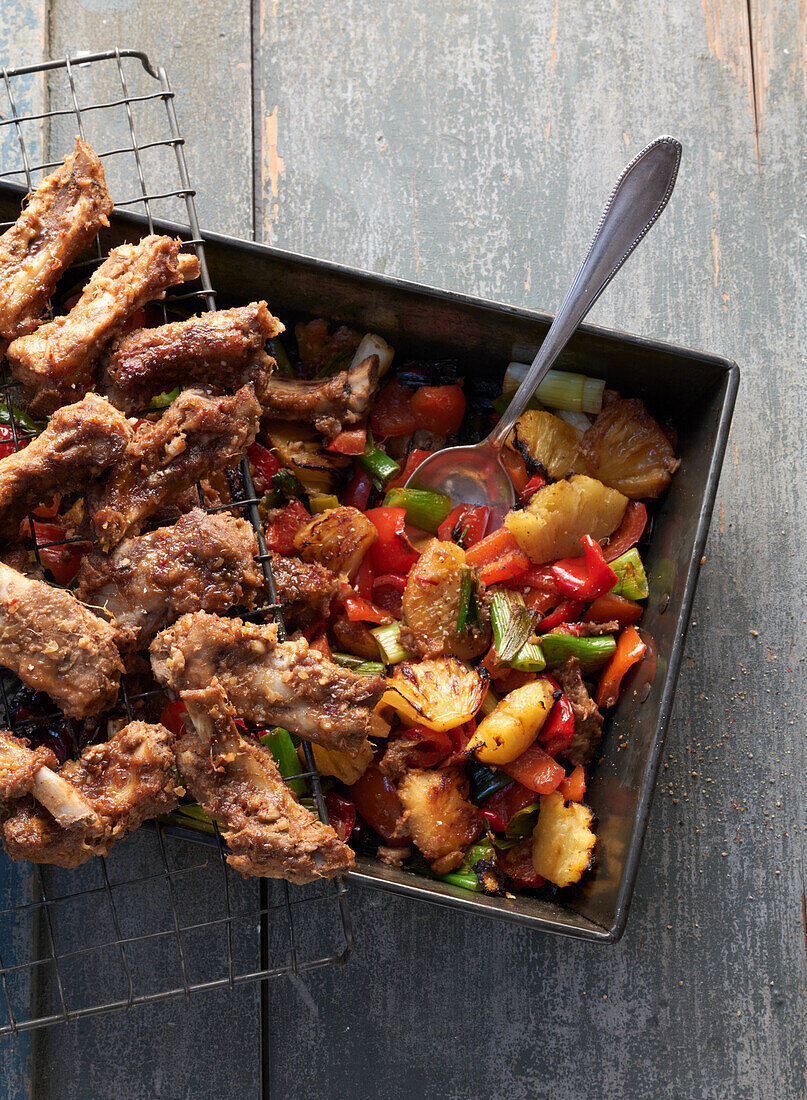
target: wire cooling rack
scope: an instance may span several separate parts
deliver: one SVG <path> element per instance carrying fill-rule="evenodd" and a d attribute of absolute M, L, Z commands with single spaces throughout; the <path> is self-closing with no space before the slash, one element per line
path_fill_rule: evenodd
<path fill-rule="evenodd" d="M 229 869 L 220 835 L 200 836 L 164 823 L 143 827 L 103 857 L 72 871 L 14 866 L 0 853 L 0 1036 L 101 1013 L 334 964 L 347 959 L 354 941 L 342 881 L 291 887 L 285 882 L 244 880 Z M 182 237 L 199 257 L 201 278 L 169 299 L 172 306 L 185 299 L 188 311 L 215 308 L 172 91 L 164 68 L 153 66 L 143 52 L 119 50 L 82 55 L 0 72 L 0 168 L 0 180 L 22 184 L 30 190 L 72 150 L 77 133 L 88 141 L 103 160 L 114 207 L 143 213 L 150 234 L 158 217 L 183 225 Z M 285 636 L 258 514 L 258 502 L 246 460 L 230 486 L 239 511 L 254 524 L 266 586 L 266 606 Z M 10 674 L 0 679 L 0 718 L 13 733 L 34 738 L 44 728 L 61 730 L 69 742 L 75 731 L 59 711 L 26 717 L 13 702 L 16 682 Z M 158 689 L 137 690 L 124 677 L 119 698 L 121 716 L 130 719 L 147 708 L 159 708 L 165 698 Z M 307 778 L 321 818 L 328 820 L 310 747 L 304 742 Z M 93 255 L 73 265 L 71 272 L 83 283 L 105 256 L 98 240 Z M 14 383 L 4 378 L 0 391 L 10 410 L 18 399 Z M 10 423 L 16 447 L 25 443 L 26 431 L 11 413 Z M 39 540 L 30 519 L 34 553 L 63 543 Z"/>

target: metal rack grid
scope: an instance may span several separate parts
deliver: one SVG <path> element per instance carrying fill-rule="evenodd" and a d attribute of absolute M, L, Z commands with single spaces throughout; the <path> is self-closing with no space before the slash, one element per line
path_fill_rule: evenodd
<path fill-rule="evenodd" d="M 28 883 L 16 881 L 16 892 L 30 895 L 23 901 L 0 898 L 0 1036 L 114 1010 L 344 962 L 353 947 L 352 929 L 342 880 L 290 888 L 287 882 L 243 880 L 228 868 L 220 833 L 211 838 L 158 822 L 142 828 L 106 856 L 70 872 L 36 866 Z M 48 150 L 71 151 L 76 132 L 91 143 L 104 163 L 114 207 L 142 212 L 150 234 L 159 215 L 187 228 L 181 235 L 198 256 L 201 273 L 197 283 L 168 299 L 172 304 L 185 299 L 191 308 L 215 308 L 215 294 L 210 282 L 171 88 L 164 68 L 154 67 L 143 52 L 119 49 L 0 71 L 8 109 L 0 111 L 0 179 L 34 188 L 39 178 L 62 163 L 48 159 Z M 248 463 L 244 460 L 233 488 L 238 508 L 255 528 L 270 610 L 285 638 Z M 68 737 L 73 733 L 61 711 L 24 719 L 14 713 L 8 676 L 0 681 L 5 727 L 25 737 L 46 724 L 60 724 Z M 100 101 L 84 100 L 81 79 L 89 67 L 105 76 L 110 92 Z M 309 781 L 320 817 L 328 819 L 310 745 L 304 743 L 306 769 L 298 776 Z M 9 410 L 15 448 L 25 441 L 26 433 L 14 418 L 15 383 L 4 378 L 0 390 Z M 130 721 L 138 704 L 161 692 L 127 690 L 125 676 L 121 686 L 122 711 Z M 94 257 L 72 265 L 83 281 L 105 257 L 98 240 Z M 40 541 L 30 517 L 33 552 L 84 539 Z M 125 189 L 134 177 L 138 186 L 134 196 Z M 156 174 L 162 186 L 149 189 Z M 47 104 L 37 109 L 36 94 Z"/>

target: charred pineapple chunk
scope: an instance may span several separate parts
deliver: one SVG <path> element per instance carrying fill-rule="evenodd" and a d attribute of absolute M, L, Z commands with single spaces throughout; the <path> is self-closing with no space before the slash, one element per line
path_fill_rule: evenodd
<path fill-rule="evenodd" d="M 555 702 L 552 683 L 545 677 L 541 677 L 510 692 L 480 724 L 468 743 L 466 752 L 473 753 L 483 764 L 504 765 L 518 758 L 536 739 Z"/>
<path fill-rule="evenodd" d="M 463 852 L 481 833 L 483 825 L 482 813 L 467 799 L 468 782 L 461 768 L 448 768 L 440 770 L 413 769 L 406 772 L 398 785 L 398 793 L 404 808 L 404 820 L 415 844 L 429 862 L 435 874 L 444 874 L 457 867 L 462 862 Z"/>
<path fill-rule="evenodd" d="M 680 464 L 667 437 L 647 411 L 642 401 L 637 399 L 620 399 L 612 402 L 601 412 L 592 426 L 583 436 L 581 443 L 581 454 L 590 472 L 605 484 L 618 490 L 631 499 L 655 498 L 669 485 L 672 474 Z"/>
<path fill-rule="evenodd" d="M 314 517 L 297 532 L 294 539 L 295 547 L 303 561 L 321 565 L 338 575 L 345 575 L 350 581 L 354 579 L 364 556 L 377 537 L 377 529 L 358 509 L 351 507 L 341 507 L 328 510 Z"/>
<path fill-rule="evenodd" d="M 269 443 L 284 466 L 292 471 L 308 493 L 331 494 L 351 462 L 349 457 L 326 451 L 319 434 L 301 424 L 275 421 L 262 423 L 262 435 Z"/>
<path fill-rule="evenodd" d="M 487 680 L 477 669 L 469 667 L 453 657 L 442 657 L 418 662 L 404 662 L 396 666 L 387 682 L 388 686 L 381 701 L 394 710 L 411 725 L 424 725 L 436 731 L 447 731 L 469 721 L 480 707 L 487 689 Z"/>
<path fill-rule="evenodd" d="M 542 467 L 553 480 L 561 478 L 570 472 L 585 472 L 585 466 L 579 452 L 582 432 L 553 414 L 542 410 L 528 410 L 517 420 L 507 445 L 527 460 Z"/>
<path fill-rule="evenodd" d="M 563 887 L 578 882 L 592 864 L 597 837 L 592 830 L 593 814 L 590 808 L 581 803 L 573 802 L 566 803 L 562 795 L 557 791 L 541 797 L 538 821 L 533 832 L 532 859 L 536 873 L 558 886 Z"/>
<path fill-rule="evenodd" d="M 509 512 L 505 518 L 505 524 L 515 537 L 521 548 L 534 563 L 541 564 L 561 558 L 582 555 L 581 537 L 588 534 L 597 541 L 612 533 L 621 522 L 628 500 L 623 494 L 586 475 L 575 475 L 569 479 L 547 485 L 534 494 L 526 508 Z"/>
<path fill-rule="evenodd" d="M 452 543 L 433 539 L 409 573 L 402 599 L 403 614 L 408 631 L 407 644 L 418 656 L 425 657 L 452 655 L 465 659 L 478 656 L 489 647 L 491 632 L 488 609 L 476 593 L 471 593 L 479 613 L 478 620 L 466 625 L 458 632 L 457 627 L 463 596 L 463 578 L 467 571 L 464 549 Z M 466 584 L 466 600 L 470 585 Z"/>
<path fill-rule="evenodd" d="M 311 746 L 316 767 L 321 776 L 331 776 L 348 786 L 358 781 L 373 761 L 374 755 L 374 749 L 369 740 L 365 739 L 354 757 L 341 750 L 329 749 L 314 743 Z M 305 758 L 300 747 L 298 751 L 303 766 L 300 770 L 305 770 Z"/>

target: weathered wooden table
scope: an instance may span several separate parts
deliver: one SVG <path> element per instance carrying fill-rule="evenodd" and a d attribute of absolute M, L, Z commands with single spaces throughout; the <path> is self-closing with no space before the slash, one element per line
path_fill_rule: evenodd
<path fill-rule="evenodd" d="M 173 77 L 204 225 L 426 283 L 551 310 L 560 300 L 611 182 L 631 153 L 665 130 L 682 139 L 686 155 L 671 208 L 592 315 L 595 321 L 720 352 L 740 362 L 743 383 L 629 927 L 621 944 L 610 949 L 545 936 L 356 888 L 350 893 L 359 947 L 346 967 L 270 986 L 270 1030 L 262 1046 L 254 988 L 59 1027 L 2 1054 L 3 1097 L 233 1097 L 265 1093 L 283 1097 L 757 1097 L 775 1100 L 805 1095 L 804 884 L 805 788 L 805 352 L 807 336 L 807 155 L 807 10 L 800 0 L 612 0 L 594 4 L 539 0 L 417 0 L 405 5 L 337 0 L 4 0 L 0 17 L 0 58 L 9 65 L 118 44 L 147 50 Z"/>

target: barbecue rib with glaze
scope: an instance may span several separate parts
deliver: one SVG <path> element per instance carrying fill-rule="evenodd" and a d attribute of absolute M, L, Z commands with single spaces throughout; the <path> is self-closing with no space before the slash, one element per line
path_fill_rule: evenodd
<path fill-rule="evenodd" d="M 368 734 L 372 713 L 385 689 L 385 679 L 379 676 L 363 677 L 333 663 L 314 650 L 302 636 L 279 643 L 277 624 L 258 625 L 199 612 L 183 616 L 172 627 L 158 635 L 150 647 L 152 666 L 157 681 L 177 693 L 206 688 L 215 676 L 239 716 L 264 725 L 280 725 L 310 741 L 356 754 Z"/>
<path fill-rule="evenodd" d="M 210 515 L 196 507 L 170 527 L 163 527 L 144 535 L 124 540 L 109 556 L 96 552 L 84 557 L 78 576 L 77 597 L 90 606 L 102 608 L 114 617 L 120 646 L 130 650 L 145 648 L 154 636 L 183 614 L 194 611 L 224 612 L 233 606 L 253 608 L 263 584 L 263 576 L 255 560 L 257 549 L 253 527 L 246 521 L 223 513 Z"/>
<path fill-rule="evenodd" d="M 379 371 L 378 355 L 371 355 L 350 369 L 323 380 L 292 380 L 280 378 L 275 375 L 270 379 L 261 397 L 261 402 L 265 416 L 272 419 L 290 420 L 310 423 L 330 441 L 342 430 L 365 420 L 378 387 Z"/>
<path fill-rule="evenodd" d="M 62 166 L 41 182 L 17 220 L 0 238 L 0 354 L 17 337 L 28 334 L 36 328 L 60 277 L 81 251 L 92 243 L 101 226 L 108 225 L 108 216 L 112 209 L 101 162 L 90 146 L 78 137 L 73 153 L 66 157 Z"/>
<path fill-rule="evenodd" d="M 275 362 L 264 352 L 265 342 L 284 331 L 284 325 L 268 312 L 266 301 L 259 301 L 246 306 L 208 313 L 155 328 L 139 329 L 120 338 L 108 350 L 103 359 L 100 388 L 118 408 L 130 414 L 147 407 L 153 395 L 171 391 L 178 386 L 202 385 L 217 393 L 236 390 L 246 383 L 252 383 L 260 404 Z"/>
<path fill-rule="evenodd" d="M 123 455 L 134 433 L 127 419 L 104 398 L 92 393 L 79 402 L 57 410 L 44 431 L 23 449 L 0 460 L 0 540 L 7 541 L 16 539 L 20 520 L 36 506 L 50 503 L 55 492 L 65 493 L 84 491 L 89 483 Z"/>
<path fill-rule="evenodd" d="M 216 678 L 207 689 L 181 693 L 193 727 L 176 744 L 177 768 L 188 791 L 207 812 L 222 824 L 222 833 L 230 850 L 226 861 L 245 876 L 282 878 L 299 884 L 344 873 L 356 863 L 352 850 L 338 838 L 332 827 L 323 823 L 298 802 L 282 778 L 270 752 L 254 739 L 242 736 L 234 722 L 235 713 Z"/>
<path fill-rule="evenodd" d="M 78 718 L 88 717 L 107 709 L 115 700 L 123 667 L 115 642 L 115 630 L 78 601 L 71 593 L 19 573 L 0 563 L 0 666 L 12 670 L 28 687 L 47 693 L 67 716 Z"/>
<path fill-rule="evenodd" d="M 305 563 L 298 558 L 271 553 L 271 566 L 277 597 L 285 625 L 290 628 L 299 629 L 329 617 L 331 600 L 335 598 L 341 587 L 339 579 L 328 569 L 315 563 Z"/>
<path fill-rule="evenodd" d="M 138 533 L 147 519 L 165 505 L 169 505 L 208 474 L 237 464 L 255 438 L 259 423 L 260 409 L 251 386 L 244 386 L 233 396 L 210 396 L 198 390 L 187 390 L 180 394 L 157 422 L 145 421 L 139 426 L 124 455 L 107 473 L 101 482 L 91 486 L 86 496 L 86 509 L 99 536 L 103 549 L 107 550 L 126 537 Z"/>
<path fill-rule="evenodd" d="M 164 298 L 167 288 L 199 277 L 199 261 L 193 254 L 180 254 L 181 240 L 156 235 L 143 238 L 138 244 L 124 244 L 112 250 L 106 260 L 94 273 L 71 311 L 43 325 L 34 332 L 14 340 L 7 349 L 7 356 L 13 376 L 22 384 L 23 397 L 32 413 L 46 415 L 84 393 L 92 384 L 97 360 L 106 344 L 118 333 L 131 315 L 149 301 Z"/>
<path fill-rule="evenodd" d="M 62 827 L 31 794 L 3 809 L 4 819 L 0 826 L 4 848 L 11 858 L 70 868 L 77 867 L 94 856 L 108 854 L 114 843 L 136 829 L 146 820 L 173 809 L 182 790 L 176 784 L 171 733 L 162 726 L 132 721 L 107 742 L 86 747 L 79 759 L 66 762 L 58 772 L 59 779 L 70 784 L 78 795 L 87 801 L 98 817 L 94 825 Z"/>

